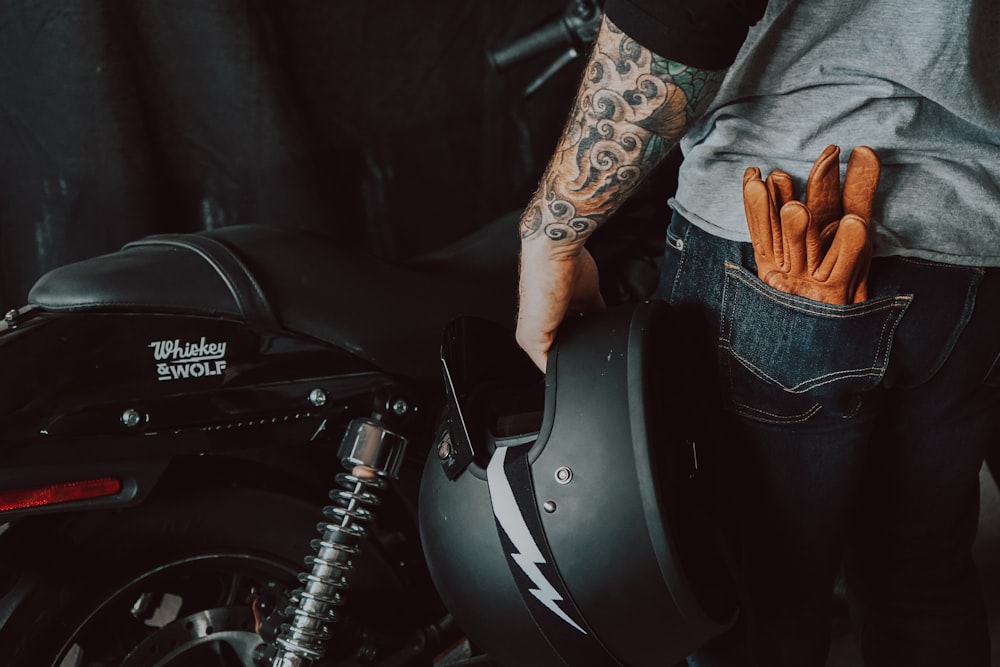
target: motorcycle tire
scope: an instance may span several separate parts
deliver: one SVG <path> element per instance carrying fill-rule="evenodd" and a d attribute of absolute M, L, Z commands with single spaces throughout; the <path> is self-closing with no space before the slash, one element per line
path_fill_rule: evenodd
<path fill-rule="evenodd" d="M 298 584 L 297 577 L 316 531 L 321 508 L 296 498 L 248 488 L 228 488 L 155 501 L 115 513 L 89 513 L 76 516 L 60 534 L 49 534 L 25 548 L 23 580 L 31 581 L 29 590 L 0 630 L 0 655 L 6 667 L 254 667 L 253 655 L 262 642 L 255 630 L 254 600 L 270 600 L 276 608 Z M 375 566 L 366 566 L 368 580 L 385 579 Z M 365 583 L 352 588 L 351 596 L 365 596 Z M 0 539 L 0 550 L 10 541 Z"/>

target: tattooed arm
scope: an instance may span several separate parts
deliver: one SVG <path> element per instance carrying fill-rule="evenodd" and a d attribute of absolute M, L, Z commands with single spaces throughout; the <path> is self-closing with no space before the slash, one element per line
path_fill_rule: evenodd
<path fill-rule="evenodd" d="M 521 247 L 517 341 L 542 371 L 557 328 L 569 310 L 586 311 L 602 308 L 596 265 L 584 246 L 586 238 L 626 201 L 636 186 L 678 142 L 718 89 L 724 72 L 695 69 L 663 59 L 631 39 L 605 17 L 600 29 L 571 115 L 537 190 L 520 221 Z"/>

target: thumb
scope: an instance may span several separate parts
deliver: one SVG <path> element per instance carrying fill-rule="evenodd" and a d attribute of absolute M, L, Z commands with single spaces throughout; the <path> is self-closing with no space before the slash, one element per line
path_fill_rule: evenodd
<path fill-rule="evenodd" d="M 868 243 L 868 226 L 860 217 L 847 215 L 842 218 L 822 264 L 814 274 L 814 278 L 818 281 L 843 290 L 841 303 L 849 303 L 853 298 L 858 276 L 864 268 L 863 262 L 866 258 Z"/>

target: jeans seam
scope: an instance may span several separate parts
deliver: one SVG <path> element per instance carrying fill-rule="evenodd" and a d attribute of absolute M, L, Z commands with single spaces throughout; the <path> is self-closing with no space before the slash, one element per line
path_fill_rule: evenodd
<path fill-rule="evenodd" d="M 720 305 L 720 314 L 724 328 L 720 333 L 719 349 L 720 347 L 719 362 L 724 370 L 729 387 L 728 395 L 732 398 L 735 394 L 735 388 L 732 367 L 732 356 L 730 349 L 735 308 L 739 289 L 739 285 L 735 284 L 736 292 L 731 299 L 727 299 L 733 281 L 724 279 Z M 729 312 L 721 312 L 727 303 Z M 734 401 L 734 405 L 739 405 Z"/>
<path fill-rule="evenodd" d="M 953 330 L 949 339 L 943 348 L 938 360 L 927 375 L 928 379 L 934 377 L 944 365 L 950 357 L 962 333 L 965 329 L 974 312 L 979 285 L 985 272 L 980 271 L 978 278 L 969 287 L 966 293 L 966 298 L 963 310 L 961 314 L 959 324 Z"/>
<path fill-rule="evenodd" d="M 679 254 L 678 264 L 670 290 L 669 298 L 672 303 L 675 295 L 685 269 L 685 265 L 688 253 L 684 251 L 688 248 L 688 238 L 692 226 L 688 223 L 681 239 L 679 239 L 682 247 L 678 247 L 671 244 Z M 668 244 L 670 243 L 668 233 Z"/>

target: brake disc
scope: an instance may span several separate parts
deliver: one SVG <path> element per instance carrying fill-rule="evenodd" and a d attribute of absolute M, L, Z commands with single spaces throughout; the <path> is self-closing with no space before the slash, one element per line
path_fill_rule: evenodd
<path fill-rule="evenodd" d="M 248 606 L 234 606 L 199 611 L 168 623 L 137 645 L 128 655 L 119 667 L 165 667 L 175 658 L 199 646 L 210 644 L 218 644 L 227 646 L 232 657 L 237 658 L 244 667 L 256 667 L 253 658 L 255 650 L 264 640 L 254 631 L 255 621 L 252 609 Z"/>

